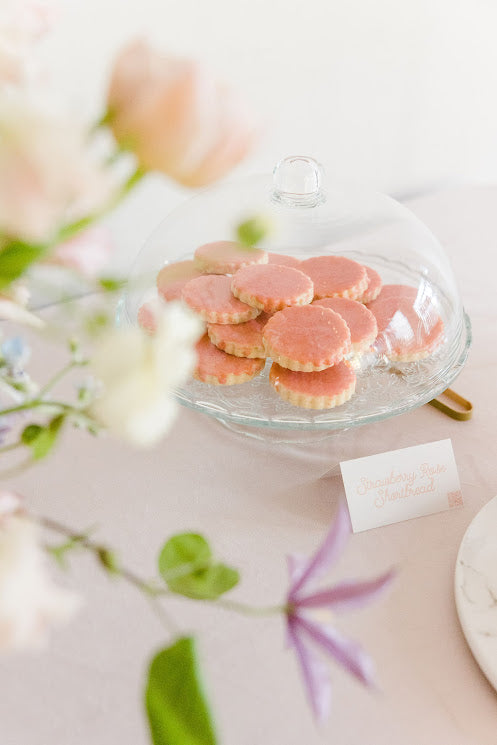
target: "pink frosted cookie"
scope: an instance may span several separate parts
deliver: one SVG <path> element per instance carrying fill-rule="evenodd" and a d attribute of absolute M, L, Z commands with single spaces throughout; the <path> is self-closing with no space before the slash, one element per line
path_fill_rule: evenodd
<path fill-rule="evenodd" d="M 345 321 L 350 331 L 352 352 L 359 354 L 369 348 L 376 338 L 378 330 L 375 316 L 362 303 L 346 298 L 324 298 L 320 300 L 314 301 L 313 305 L 329 308 L 339 314 Z"/>
<path fill-rule="evenodd" d="M 181 298 L 183 288 L 187 282 L 196 277 L 202 276 L 202 274 L 195 266 L 193 260 L 186 260 L 165 265 L 158 273 L 156 282 L 158 291 L 162 298 L 167 301 L 176 300 Z"/>
<path fill-rule="evenodd" d="M 316 300 L 326 297 L 347 297 L 351 299 L 356 299 L 362 296 L 367 288 L 368 282 L 366 270 L 362 265 L 357 262 L 342 256 L 329 255 L 310 258 L 301 262 L 300 269 L 310 277 L 314 284 L 314 296 Z"/>
<path fill-rule="evenodd" d="M 261 359 L 250 359 L 242 357 L 233 356 L 219 349 L 210 342 L 209 338 L 206 333 L 196 345 L 197 359 L 197 365 L 193 376 L 200 381 L 214 385 L 231 385 L 245 382 L 256 376 L 264 367 L 265 361 Z"/>
<path fill-rule="evenodd" d="M 143 304 L 139 309 L 137 315 L 137 321 L 141 328 L 150 333 L 155 333 L 157 328 L 156 313 L 156 304 L 152 301 Z"/>
<path fill-rule="evenodd" d="M 328 409 L 341 405 L 350 399 L 355 392 L 356 378 L 355 374 L 348 364 L 342 361 L 335 365 L 319 372 L 302 372 L 289 370 L 275 363 L 271 367 L 269 378 L 270 383 L 281 398 L 297 406 L 309 409 Z"/>
<path fill-rule="evenodd" d="M 415 287 L 399 285 L 386 285 L 377 299 L 367 305 L 376 318 L 379 332 L 375 346 L 378 352 L 393 361 L 404 362 L 421 360 L 432 354 L 443 340 L 444 325 L 429 294 L 420 294 Z"/>
<path fill-rule="evenodd" d="M 366 290 L 360 299 L 360 302 L 365 303 L 371 302 L 379 296 L 382 286 L 382 279 L 378 272 L 368 266 L 364 266 L 368 280 L 368 285 Z"/>
<path fill-rule="evenodd" d="M 231 277 L 217 275 L 203 275 L 189 281 L 183 289 L 182 296 L 183 300 L 204 320 L 211 323 L 230 324 L 242 323 L 257 317 L 260 313 L 259 309 L 249 306 L 233 296 L 231 289 Z"/>
<path fill-rule="evenodd" d="M 313 283 L 307 275 L 297 269 L 280 265 L 256 265 L 240 269 L 232 278 L 231 289 L 235 297 L 252 306 L 270 313 L 280 310 L 288 306 L 305 305 L 311 302 L 313 298 Z"/>
<path fill-rule="evenodd" d="M 268 264 L 273 264 L 287 266 L 298 269 L 301 262 L 300 260 L 292 256 L 282 254 L 272 253 L 268 253 Z"/>
<path fill-rule="evenodd" d="M 263 342 L 263 329 L 270 317 L 267 313 L 262 313 L 256 318 L 244 323 L 232 325 L 224 324 L 208 324 L 207 328 L 207 332 L 212 343 L 220 349 L 232 355 L 250 358 L 259 358 L 264 359 L 266 355 Z"/>
<path fill-rule="evenodd" d="M 263 332 L 263 340 L 267 355 L 280 365 L 293 370 L 309 372 L 322 370 L 339 362 L 350 350 L 350 332 L 342 317 L 330 309 L 312 305 L 307 306 L 289 307 L 275 314 L 267 323 Z"/>
<path fill-rule="evenodd" d="M 194 258 L 194 262 L 197 269 L 203 273 L 222 274 L 232 274 L 240 268 L 254 264 L 263 264 L 267 263 L 267 253 L 261 249 L 245 247 L 233 241 L 215 241 L 201 246 L 195 251 Z"/>

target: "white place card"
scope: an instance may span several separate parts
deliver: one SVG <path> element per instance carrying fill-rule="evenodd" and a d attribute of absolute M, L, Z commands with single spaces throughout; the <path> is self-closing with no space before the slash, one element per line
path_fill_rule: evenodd
<path fill-rule="evenodd" d="M 340 463 L 353 530 L 357 532 L 462 506 L 463 500 L 451 440 L 448 439 L 347 461 Z"/>

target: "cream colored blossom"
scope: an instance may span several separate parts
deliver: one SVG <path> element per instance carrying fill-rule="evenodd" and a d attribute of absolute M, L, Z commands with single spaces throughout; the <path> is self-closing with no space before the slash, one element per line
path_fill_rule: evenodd
<path fill-rule="evenodd" d="M 47 572 L 45 555 L 41 544 L 39 528 L 22 513 L 19 499 L 14 494 L 7 492 L 0 492 L 0 651 L 17 650 L 40 646 L 46 639 L 49 627 L 68 621 L 80 604 L 78 596 L 55 585 Z"/>
<path fill-rule="evenodd" d="M 85 131 L 70 119 L 47 112 L 24 96 L 16 95 L 5 98 L 0 109 L 0 236 L 42 243 L 52 240 L 63 224 L 80 218 L 99 209 L 110 197 L 113 186 L 108 173 L 89 155 Z"/>
<path fill-rule="evenodd" d="M 95 376 L 103 385 L 102 393 L 92 404 L 92 415 L 113 434 L 140 446 L 152 445 L 169 429 L 178 408 L 173 396 L 174 388 L 182 384 L 193 371 L 196 359 L 194 345 L 202 332 L 202 325 L 194 315 L 179 302 L 161 305 L 157 313 L 157 330 L 152 336 L 136 326 L 110 331 L 102 337 L 94 353 L 91 365 Z"/>

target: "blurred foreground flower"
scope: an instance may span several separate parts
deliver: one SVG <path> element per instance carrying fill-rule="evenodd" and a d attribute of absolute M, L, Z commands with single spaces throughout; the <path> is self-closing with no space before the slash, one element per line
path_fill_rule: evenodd
<path fill-rule="evenodd" d="M 153 445 L 169 428 L 178 409 L 173 397 L 173 389 L 184 382 L 194 369 L 196 359 L 194 346 L 203 331 L 201 322 L 179 302 L 173 302 L 158 306 L 156 317 L 156 332 L 152 335 L 135 326 L 111 331 L 101 337 L 92 359 L 91 368 L 95 376 L 103 385 L 103 390 L 93 403 L 91 409 L 92 416 L 114 434 L 141 446 Z"/>
<path fill-rule="evenodd" d="M 51 25 L 56 12 L 56 8 L 53 0 L 1 0 L 0 5 L 0 83 L 20 84 L 24 82 L 29 70 L 31 59 L 31 51 L 34 44 L 47 32 Z"/>
<path fill-rule="evenodd" d="M 15 283 L 10 286 L 6 292 L 0 293 L 0 320 L 6 320 L 21 324 L 41 328 L 45 323 L 38 317 L 26 309 L 30 295 L 29 290 L 21 283 Z"/>
<path fill-rule="evenodd" d="M 14 96 L 3 102 L 0 111 L 0 215 L 1 237 L 4 241 L 11 239 L 37 243 L 48 243 L 54 239 L 59 229 L 65 224 L 79 219 L 93 213 L 109 200 L 113 187 L 109 173 L 92 158 L 88 150 L 86 134 L 72 120 L 51 115 L 21 96 Z"/>
<path fill-rule="evenodd" d="M 372 660 L 359 644 L 345 637 L 329 621 L 317 620 L 309 614 L 309 610 L 316 609 L 334 612 L 360 607 L 374 600 L 392 581 L 394 574 L 390 571 L 372 580 L 342 582 L 333 587 L 309 593 L 309 585 L 324 574 L 340 555 L 350 534 L 350 520 L 346 506 L 342 502 L 337 516 L 326 539 L 315 555 L 308 560 L 303 560 L 294 556 L 289 556 L 289 566 L 291 583 L 287 599 L 287 627 L 289 641 L 295 652 L 299 661 L 308 698 L 317 721 L 323 721 L 329 712 L 331 685 L 327 666 L 313 649 L 318 648 L 345 668 L 365 685 L 372 685 L 374 681 L 374 668 Z"/>
<path fill-rule="evenodd" d="M 47 259 L 47 263 L 53 264 L 71 269 L 89 278 L 97 277 L 102 270 L 107 265 L 114 247 L 109 230 L 101 226 L 93 226 L 70 239 L 56 246 Z"/>
<path fill-rule="evenodd" d="M 134 152 L 144 170 L 159 170 L 186 186 L 195 187 L 207 184 L 221 177 L 244 157 L 252 144 L 254 133 L 252 118 L 247 108 L 231 89 L 215 80 L 196 62 L 159 54 L 143 41 L 136 41 L 124 49 L 117 58 L 111 79 L 108 97 L 108 120 L 115 136 L 122 147 Z"/>
<path fill-rule="evenodd" d="M 50 626 L 67 621 L 74 614 L 80 603 L 78 596 L 55 585 L 50 578 L 45 567 L 45 555 L 41 545 L 38 527 L 22 514 L 20 499 L 15 495 L 8 492 L 0 492 L 0 651 L 20 649 L 39 646 L 44 640 Z"/>

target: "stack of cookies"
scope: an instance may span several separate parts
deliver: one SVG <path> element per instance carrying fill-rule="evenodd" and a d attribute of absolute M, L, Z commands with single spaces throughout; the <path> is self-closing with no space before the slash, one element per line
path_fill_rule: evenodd
<path fill-rule="evenodd" d="M 260 249 L 247 249 L 232 241 L 218 241 L 200 246 L 192 259 L 163 266 L 157 277 L 158 292 L 163 300 L 182 299 L 206 324 L 206 332 L 197 346 L 198 359 L 195 376 L 200 381 L 215 385 L 231 385 L 249 381 L 262 371 L 268 358 L 273 360 L 269 375 L 270 384 L 281 398 L 297 406 L 312 409 L 328 409 L 345 403 L 355 393 L 356 379 L 354 369 L 360 356 L 377 340 L 378 327 L 383 334 L 382 349 L 392 359 L 418 359 L 431 353 L 440 341 L 443 330 L 442 320 L 437 317 L 427 333 L 403 339 L 392 344 L 390 330 L 397 311 L 401 310 L 415 325 L 415 288 L 399 285 L 388 285 L 382 289 L 382 279 L 376 271 L 346 257 L 333 255 L 319 256 L 300 261 L 294 257 L 268 253 Z M 149 331 L 154 330 L 154 316 L 150 306 L 146 303 L 138 312 L 138 322 Z"/>

